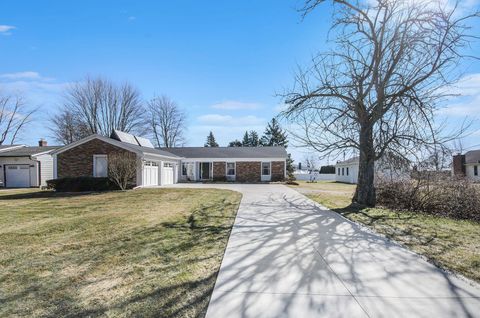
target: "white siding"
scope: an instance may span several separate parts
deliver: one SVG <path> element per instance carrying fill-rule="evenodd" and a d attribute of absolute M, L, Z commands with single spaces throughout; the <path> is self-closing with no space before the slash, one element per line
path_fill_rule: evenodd
<path fill-rule="evenodd" d="M 469 164 L 465 166 L 466 177 L 471 180 L 474 181 L 480 181 L 480 163 L 478 164 Z M 476 177 L 474 174 L 474 166 L 477 166 L 478 174 Z"/>
<path fill-rule="evenodd" d="M 53 169 L 53 159 L 52 155 L 48 154 L 45 154 L 41 155 L 36 157 L 36 158 L 40 163 L 40 186 L 46 186 L 46 181 L 54 178 Z"/>
<path fill-rule="evenodd" d="M 358 179 L 358 163 L 353 163 L 349 164 L 338 164 L 334 167 L 336 168 L 335 175 L 335 181 L 349 183 L 356 184 Z M 348 175 L 347 172 L 347 167 L 348 169 Z M 339 172 L 339 168 L 340 170 L 340 175 Z"/>

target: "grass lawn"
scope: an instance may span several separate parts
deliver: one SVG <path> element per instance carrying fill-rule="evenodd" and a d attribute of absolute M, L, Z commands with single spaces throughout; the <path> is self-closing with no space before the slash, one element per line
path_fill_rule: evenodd
<path fill-rule="evenodd" d="M 34 190 L 10 191 L 0 191 L 0 316 L 47 316 L 51 317 L 70 316 L 202 317 L 205 312 L 239 203 L 242 194 L 226 190 L 172 189 L 146 189 L 124 192 L 114 192 L 91 194 L 65 194 Z"/>
<path fill-rule="evenodd" d="M 329 182 L 305 183 L 301 181 L 299 186 L 290 186 L 304 193 L 310 198 L 356 222 L 361 223 L 425 256 L 431 261 L 439 266 L 459 273 L 480 282 L 480 223 L 458 220 L 419 213 L 393 211 L 382 208 L 366 208 L 360 209 L 350 205 L 355 186 L 353 185 Z"/>

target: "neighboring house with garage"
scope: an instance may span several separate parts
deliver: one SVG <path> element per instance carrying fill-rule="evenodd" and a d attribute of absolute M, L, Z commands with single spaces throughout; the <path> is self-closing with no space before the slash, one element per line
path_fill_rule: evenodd
<path fill-rule="evenodd" d="M 134 182 L 136 186 L 151 186 L 172 184 L 181 181 L 229 181 L 246 182 L 279 181 L 285 179 L 287 153 L 284 147 L 186 147 L 157 149 L 146 139 L 118 131 L 114 131 L 110 137 L 98 135 L 92 135 L 53 151 L 54 163 L 54 178 L 87 176 L 98 177 L 108 177 L 108 156 L 114 153 L 132 153 L 136 155 L 136 176 Z"/>
<path fill-rule="evenodd" d="M 454 176 L 465 177 L 471 181 L 480 182 L 480 150 L 471 150 L 462 155 L 463 154 L 458 154 L 453 156 L 452 172 Z"/>
<path fill-rule="evenodd" d="M 48 146 L 46 141 L 42 139 L 36 147 L 22 145 L 0 146 L 0 186 L 4 187 L 15 188 L 35 187 L 46 186 L 46 180 L 53 179 L 53 158 L 51 154 L 54 150 L 60 148 L 57 146 Z"/>

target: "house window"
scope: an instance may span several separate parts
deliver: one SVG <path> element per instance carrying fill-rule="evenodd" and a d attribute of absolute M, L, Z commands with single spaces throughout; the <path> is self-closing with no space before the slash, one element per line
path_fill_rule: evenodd
<path fill-rule="evenodd" d="M 235 176 L 235 163 L 233 162 L 227 162 L 226 167 L 226 172 L 227 176 Z"/>
<path fill-rule="evenodd" d="M 182 176 L 186 176 L 190 178 L 193 178 L 194 174 L 194 163 L 190 162 L 184 162 L 186 163 L 182 163 Z"/>
<path fill-rule="evenodd" d="M 262 162 L 262 174 L 263 176 L 267 176 L 270 175 L 270 162 Z"/>
<path fill-rule="evenodd" d="M 173 164 L 171 163 L 164 163 L 163 167 L 164 166 L 166 168 L 172 168 L 173 166 Z"/>
<path fill-rule="evenodd" d="M 93 158 L 93 167 L 94 171 L 93 176 L 96 177 L 107 177 L 108 175 L 108 162 L 107 155 L 94 155 Z"/>
<path fill-rule="evenodd" d="M 349 167 L 347 167 L 346 170 L 346 174 L 348 177 L 349 173 Z"/>
<path fill-rule="evenodd" d="M 478 176 L 478 166 L 474 166 L 474 175 L 477 176 Z"/>
<path fill-rule="evenodd" d="M 344 174 L 345 170 L 346 169 L 342 168 L 342 177 Z"/>
<path fill-rule="evenodd" d="M 340 171 L 341 171 L 339 167 L 338 169 L 338 175 L 340 175 Z"/>

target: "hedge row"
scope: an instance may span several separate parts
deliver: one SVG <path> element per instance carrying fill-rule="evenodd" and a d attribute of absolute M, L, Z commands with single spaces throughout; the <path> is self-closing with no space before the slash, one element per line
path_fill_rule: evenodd
<path fill-rule="evenodd" d="M 84 177 L 69 177 L 50 180 L 47 181 L 47 186 L 49 189 L 53 189 L 60 192 L 73 192 L 94 191 L 98 191 L 119 190 L 118 185 L 113 182 L 108 178 L 104 178 L 90 177 L 86 176 Z"/>

